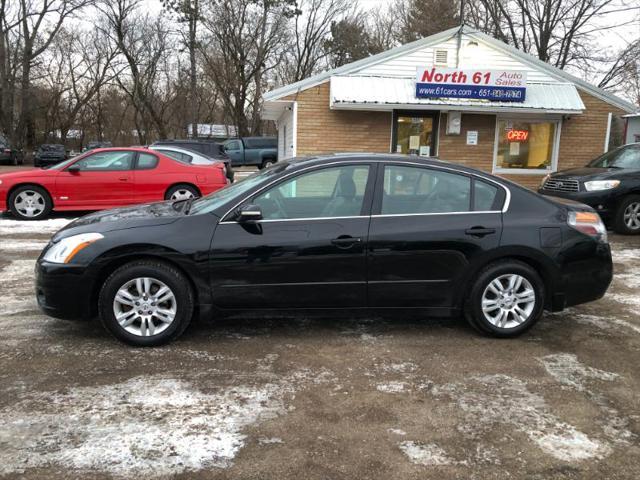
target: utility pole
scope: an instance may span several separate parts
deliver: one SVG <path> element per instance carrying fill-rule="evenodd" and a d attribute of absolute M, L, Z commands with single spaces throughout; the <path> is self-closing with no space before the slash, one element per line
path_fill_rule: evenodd
<path fill-rule="evenodd" d="M 460 11 L 459 18 L 460 26 L 458 32 L 457 50 L 456 55 L 456 68 L 460 68 L 460 56 L 462 43 L 462 39 L 464 23 L 464 12 L 465 0 L 460 0 Z"/>

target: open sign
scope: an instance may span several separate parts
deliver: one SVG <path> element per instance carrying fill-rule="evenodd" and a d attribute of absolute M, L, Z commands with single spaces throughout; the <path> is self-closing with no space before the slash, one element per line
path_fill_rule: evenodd
<path fill-rule="evenodd" d="M 510 141 L 527 141 L 528 139 L 529 131 L 525 130 L 516 130 L 514 129 L 507 132 L 507 140 Z"/>

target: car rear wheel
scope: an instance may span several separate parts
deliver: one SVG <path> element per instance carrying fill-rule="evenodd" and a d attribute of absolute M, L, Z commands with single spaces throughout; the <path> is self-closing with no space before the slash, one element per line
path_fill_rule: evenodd
<path fill-rule="evenodd" d="M 47 191 L 41 187 L 35 186 L 23 186 L 18 188 L 12 192 L 9 198 L 9 207 L 13 215 L 22 220 L 39 220 L 48 216 L 52 208 L 52 203 L 51 198 Z"/>
<path fill-rule="evenodd" d="M 168 189 L 165 195 L 165 200 L 184 200 L 199 197 L 200 193 L 196 188 L 190 185 L 185 184 L 181 185 L 176 185 Z"/>
<path fill-rule="evenodd" d="M 482 270 L 473 284 L 470 295 L 465 308 L 465 316 L 471 325 L 482 332 L 499 337 L 514 337 L 524 332 L 533 326 L 540 318 L 543 312 L 544 302 L 544 284 L 537 272 L 527 264 L 514 260 L 507 260 L 489 265 Z"/>
<path fill-rule="evenodd" d="M 158 346 L 172 341 L 180 336 L 188 326 L 193 315 L 194 305 L 193 294 L 188 281 L 182 273 L 172 266 L 161 262 L 144 260 L 125 264 L 113 272 L 104 283 L 99 295 L 99 316 L 104 327 L 119 340 L 134 346 Z"/>
<path fill-rule="evenodd" d="M 260 167 L 260 169 L 264 169 L 269 167 L 276 163 L 276 160 L 272 159 L 265 159 L 262 163 Z"/>
<path fill-rule="evenodd" d="M 614 221 L 614 229 L 617 233 L 624 234 L 640 234 L 640 195 L 632 195 L 623 200 L 617 209 Z"/>

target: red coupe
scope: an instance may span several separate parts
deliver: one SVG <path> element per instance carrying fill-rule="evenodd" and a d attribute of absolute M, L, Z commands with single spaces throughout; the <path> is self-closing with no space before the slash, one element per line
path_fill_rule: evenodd
<path fill-rule="evenodd" d="M 19 219 L 34 220 L 45 218 L 52 210 L 98 210 L 141 203 L 165 200 L 179 200 L 208 194 L 227 185 L 223 162 L 205 166 L 182 163 L 163 154 L 143 148 L 105 148 L 95 150 L 45 169 L 24 170 L 0 175 L 0 211 L 10 210 Z"/>

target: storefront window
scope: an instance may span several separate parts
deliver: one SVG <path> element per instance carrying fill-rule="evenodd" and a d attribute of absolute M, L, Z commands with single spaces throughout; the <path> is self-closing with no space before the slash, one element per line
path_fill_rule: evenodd
<path fill-rule="evenodd" d="M 433 140 L 433 117 L 409 116 L 399 116 L 397 118 L 397 129 L 395 153 L 412 154 L 424 156 L 431 156 L 435 154 L 432 150 Z"/>
<path fill-rule="evenodd" d="M 527 170 L 531 172 L 553 170 L 557 128 L 557 122 L 552 121 L 546 122 L 535 122 L 523 120 L 499 119 L 497 123 L 497 149 L 495 166 L 497 170 Z"/>

